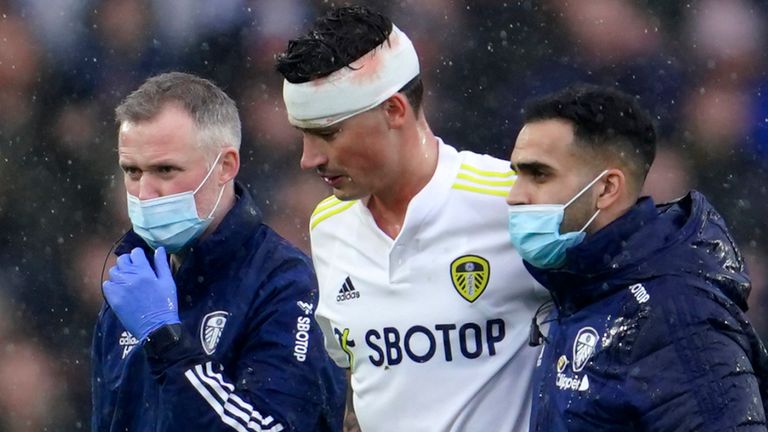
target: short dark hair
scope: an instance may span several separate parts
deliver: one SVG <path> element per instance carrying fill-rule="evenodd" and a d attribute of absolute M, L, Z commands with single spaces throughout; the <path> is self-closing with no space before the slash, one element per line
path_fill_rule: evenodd
<path fill-rule="evenodd" d="M 650 115 L 639 104 L 635 98 L 614 88 L 583 84 L 578 84 L 566 88 L 558 92 L 533 101 L 525 106 L 523 119 L 525 123 L 554 119 L 566 120 L 572 124 L 577 144 L 585 145 L 599 153 L 606 151 L 621 160 L 627 161 L 630 169 L 634 172 L 637 187 L 641 187 L 654 160 L 656 151 L 656 131 Z"/>
<path fill-rule="evenodd" d="M 276 70 L 290 83 L 304 83 L 327 76 L 349 65 L 387 40 L 394 26 L 389 18 L 364 6 L 333 7 L 325 15 L 316 19 L 313 25 L 304 35 L 289 41 L 287 49 L 276 56 Z M 423 86 L 420 76 L 417 76 L 398 91 L 405 95 L 415 112 L 420 109 L 423 97 Z"/>

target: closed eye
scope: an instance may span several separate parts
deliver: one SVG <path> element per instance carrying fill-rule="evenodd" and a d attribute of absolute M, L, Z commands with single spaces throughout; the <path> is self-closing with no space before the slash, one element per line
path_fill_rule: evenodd
<path fill-rule="evenodd" d="M 322 139 L 325 141 L 331 141 L 335 139 L 342 130 L 340 127 L 335 127 L 333 126 L 331 127 L 315 129 L 302 129 L 303 132 L 307 134 L 313 135 Z"/>

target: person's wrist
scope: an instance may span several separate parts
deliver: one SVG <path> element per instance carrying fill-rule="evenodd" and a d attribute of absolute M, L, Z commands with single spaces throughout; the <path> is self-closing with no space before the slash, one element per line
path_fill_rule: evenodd
<path fill-rule="evenodd" d="M 182 335 L 182 327 L 180 323 L 173 323 L 171 324 L 165 324 L 150 332 L 145 341 L 143 346 L 146 353 L 149 357 L 159 357 L 173 347 L 180 343 Z"/>

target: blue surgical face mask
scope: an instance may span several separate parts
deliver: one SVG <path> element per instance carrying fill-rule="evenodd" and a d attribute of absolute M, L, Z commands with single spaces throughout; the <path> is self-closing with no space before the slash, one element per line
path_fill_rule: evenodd
<path fill-rule="evenodd" d="M 127 193 L 128 212 L 134 231 L 141 237 L 154 249 L 163 246 L 170 253 L 177 253 L 185 247 L 193 240 L 199 237 L 209 225 L 222 196 L 225 187 L 221 187 L 216 203 L 206 218 L 199 218 L 194 196 L 211 175 L 222 153 L 220 153 L 203 180 L 195 190 L 146 200 L 142 200 Z"/>
<path fill-rule="evenodd" d="M 559 268 L 566 262 L 566 250 L 582 242 L 586 235 L 584 231 L 593 221 L 599 213 L 599 208 L 578 232 L 560 233 L 560 227 L 563 220 L 565 208 L 571 204 L 606 174 L 607 170 L 601 173 L 584 188 L 565 204 L 514 205 L 509 207 L 509 232 L 511 242 L 523 259 L 535 267 L 544 269 Z"/>

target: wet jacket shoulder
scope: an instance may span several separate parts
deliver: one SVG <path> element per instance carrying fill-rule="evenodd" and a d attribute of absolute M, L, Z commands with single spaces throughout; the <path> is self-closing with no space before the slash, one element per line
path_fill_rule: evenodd
<path fill-rule="evenodd" d="M 750 285 L 741 256 L 720 217 L 701 194 L 694 192 L 674 203 L 657 206 L 648 198 L 641 199 L 629 212 L 569 251 L 566 267 L 556 270 L 541 270 L 528 266 L 533 275 L 551 292 L 556 303 L 543 353 L 536 371 L 532 431 L 584 430 L 711 431 L 738 430 L 766 430 L 765 408 L 768 359 L 764 348 L 745 316 Z"/>
<path fill-rule="evenodd" d="M 343 371 L 331 363 L 322 346 L 322 336 L 313 318 L 317 300 L 316 279 L 307 257 L 262 223 L 260 213 L 247 191 L 236 185 L 237 202 L 214 232 L 189 249 L 174 277 L 177 287 L 182 334 L 181 343 L 151 355 L 124 329 L 108 305 L 102 310 L 95 330 L 92 354 L 93 370 L 93 405 L 92 427 L 94 431 L 179 431 L 183 430 L 230 431 L 339 431 L 343 414 L 345 382 Z M 119 255 L 137 247 L 149 248 L 138 236 L 130 232 L 115 252 Z"/>

